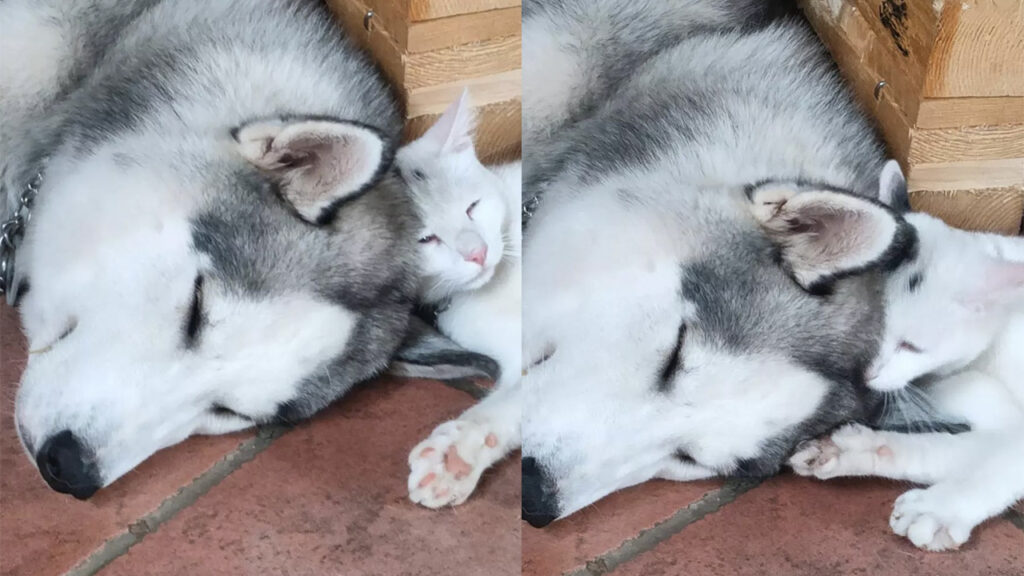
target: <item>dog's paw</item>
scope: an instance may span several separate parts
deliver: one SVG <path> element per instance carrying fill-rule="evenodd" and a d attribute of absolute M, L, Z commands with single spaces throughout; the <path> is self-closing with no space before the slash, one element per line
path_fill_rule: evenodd
<path fill-rule="evenodd" d="M 890 520 L 890 526 L 895 534 L 906 537 L 916 546 L 923 549 L 934 551 L 955 550 L 967 541 L 974 526 L 971 520 L 960 517 L 952 508 L 952 502 L 956 495 L 934 487 L 927 489 L 917 489 L 906 492 L 896 500 Z"/>
<path fill-rule="evenodd" d="M 430 508 L 461 504 L 469 497 L 475 488 L 483 471 L 495 461 L 499 450 L 498 438 L 483 425 L 473 421 L 453 420 L 438 426 L 429 437 L 414 448 L 409 457 L 410 475 L 408 481 L 410 499 L 414 502 Z"/>

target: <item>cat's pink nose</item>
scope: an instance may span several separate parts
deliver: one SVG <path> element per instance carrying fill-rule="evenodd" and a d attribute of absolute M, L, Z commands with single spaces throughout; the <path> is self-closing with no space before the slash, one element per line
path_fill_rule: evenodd
<path fill-rule="evenodd" d="M 464 255 L 465 262 L 472 262 L 477 264 L 483 266 L 486 259 L 487 253 L 487 249 L 486 244 L 474 250 L 468 254 Z"/>

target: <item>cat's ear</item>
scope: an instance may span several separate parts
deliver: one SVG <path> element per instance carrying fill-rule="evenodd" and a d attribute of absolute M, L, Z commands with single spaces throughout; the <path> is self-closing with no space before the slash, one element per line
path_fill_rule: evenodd
<path fill-rule="evenodd" d="M 970 288 L 962 292 L 959 296 L 959 300 L 977 314 L 991 311 L 1004 305 L 1015 305 L 1019 303 L 1024 303 L 1024 263 L 1010 261 L 994 258 L 989 258 L 980 268 L 980 273 L 970 282 Z"/>
<path fill-rule="evenodd" d="M 900 166 L 896 160 L 889 160 L 883 167 L 879 179 L 879 200 L 900 214 L 911 211 L 907 183 Z"/>
<path fill-rule="evenodd" d="M 836 279 L 877 267 L 890 269 L 906 259 L 916 247 L 916 236 L 910 226 L 891 210 L 876 202 L 850 194 L 825 190 L 796 191 L 792 186 L 768 186 L 750 191 L 753 214 L 778 249 L 782 265 L 805 290 L 816 293 L 826 289 Z"/>
<path fill-rule="evenodd" d="M 414 316 L 402 345 L 393 358 L 389 373 L 404 377 L 425 378 L 443 380 L 453 380 L 469 378 L 484 378 L 496 381 L 500 375 L 499 365 L 490 357 L 467 350 L 445 336 L 419 318 Z"/>
<path fill-rule="evenodd" d="M 475 120 L 475 113 L 470 103 L 469 92 L 466 88 L 457 100 L 449 106 L 423 136 L 422 140 L 430 145 L 440 153 L 459 153 L 473 150 L 473 132 Z"/>
<path fill-rule="evenodd" d="M 379 176 L 388 158 L 388 146 L 379 132 L 365 126 L 343 121 L 317 119 L 292 121 L 274 120 L 253 122 L 240 127 L 233 132 L 240 154 L 262 171 L 276 178 L 283 196 L 305 220 L 317 223 L 329 215 L 328 208 L 363 191 Z"/>

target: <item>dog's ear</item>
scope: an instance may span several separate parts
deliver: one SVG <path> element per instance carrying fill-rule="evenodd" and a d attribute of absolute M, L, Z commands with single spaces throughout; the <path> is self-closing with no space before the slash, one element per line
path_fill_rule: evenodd
<path fill-rule="evenodd" d="M 791 275 L 806 291 L 817 292 L 834 280 L 875 267 L 890 268 L 905 259 L 916 245 L 916 238 L 911 227 L 896 213 L 879 203 L 847 193 L 823 190 L 796 191 L 793 187 L 763 187 L 751 192 L 754 214 L 779 250 L 782 262 Z"/>
<path fill-rule="evenodd" d="M 879 200 L 897 212 L 903 214 L 911 211 L 907 184 L 899 164 L 896 160 L 890 160 L 884 165 L 879 178 Z"/>
<path fill-rule="evenodd" d="M 422 143 L 428 144 L 439 153 L 459 153 L 467 151 L 473 151 L 473 132 L 475 121 L 475 114 L 470 104 L 468 89 L 465 89 L 457 100 L 450 105 L 420 139 Z"/>
<path fill-rule="evenodd" d="M 389 373 L 400 376 L 444 380 L 454 380 L 466 378 L 484 378 L 496 381 L 500 375 L 500 369 L 496 361 L 487 356 L 466 350 L 414 315 L 402 346 L 393 358 Z"/>
<path fill-rule="evenodd" d="M 329 207 L 361 192 L 377 178 L 386 159 L 388 146 L 379 133 L 368 127 L 347 122 L 330 120 L 299 120 L 290 122 L 275 120 L 250 123 L 233 131 L 240 153 L 257 168 L 276 177 L 285 198 L 306 221 L 318 223 Z"/>

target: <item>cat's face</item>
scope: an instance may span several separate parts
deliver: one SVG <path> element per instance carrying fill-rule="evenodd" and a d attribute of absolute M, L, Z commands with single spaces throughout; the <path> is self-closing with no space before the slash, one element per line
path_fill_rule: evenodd
<path fill-rule="evenodd" d="M 947 374 L 967 366 L 988 349 L 1004 324 L 1007 316 L 1015 309 L 1024 310 L 1024 264 L 1001 260 L 983 236 L 951 228 L 940 220 L 924 214 L 908 214 L 905 219 L 914 226 L 918 234 L 920 251 L 917 258 L 906 263 L 889 276 L 886 286 L 886 326 L 882 349 L 868 372 L 868 384 L 873 389 L 887 391 L 900 389 L 911 381 L 927 374 Z"/>
<path fill-rule="evenodd" d="M 471 111 L 464 95 L 446 111 L 424 136 L 398 151 L 396 162 L 419 210 L 423 224 L 419 239 L 422 274 L 420 296 L 427 301 L 436 301 L 456 292 L 479 288 L 490 280 L 505 250 L 504 226 L 508 211 L 500 179 L 480 163 L 475 154 L 471 138 Z"/>

